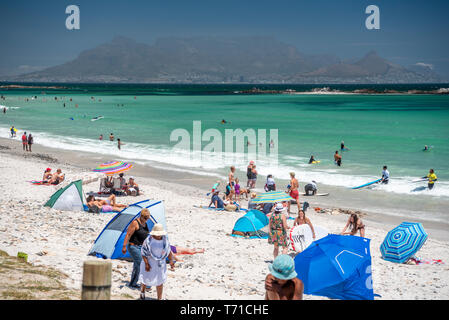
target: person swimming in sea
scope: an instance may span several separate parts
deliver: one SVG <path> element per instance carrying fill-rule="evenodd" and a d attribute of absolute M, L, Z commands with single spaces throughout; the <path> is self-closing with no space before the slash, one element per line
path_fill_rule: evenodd
<path fill-rule="evenodd" d="M 315 160 L 316 162 L 316 160 L 312 154 L 309 160 L 309 164 L 312 164 Z"/>
<path fill-rule="evenodd" d="M 221 122 L 221 124 L 225 124 L 228 122 L 224 119 L 222 119 Z"/>

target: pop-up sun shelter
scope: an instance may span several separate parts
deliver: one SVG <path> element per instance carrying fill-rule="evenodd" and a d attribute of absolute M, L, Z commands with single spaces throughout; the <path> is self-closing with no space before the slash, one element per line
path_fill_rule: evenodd
<path fill-rule="evenodd" d="M 62 188 L 55 192 L 45 204 L 44 206 L 50 207 L 57 210 L 70 211 L 83 211 L 83 201 L 82 180 L 77 180 Z"/>
<path fill-rule="evenodd" d="M 125 255 L 122 253 L 123 243 L 128 227 L 133 220 L 139 216 L 140 212 L 143 208 L 147 208 L 150 212 L 150 219 L 146 221 L 150 232 L 156 222 L 163 225 L 165 230 L 167 230 L 164 205 L 162 201 L 150 200 L 145 200 L 131 205 L 126 208 L 113 217 L 100 234 L 87 255 L 91 255 L 106 259 L 120 259 L 131 258 L 127 251 Z"/>
<path fill-rule="evenodd" d="M 267 239 L 268 235 L 266 231 L 262 230 L 269 224 L 269 220 L 265 214 L 258 210 L 252 210 L 247 212 L 244 216 L 238 219 L 235 224 L 231 235 L 235 237 L 243 237 L 256 238 Z"/>

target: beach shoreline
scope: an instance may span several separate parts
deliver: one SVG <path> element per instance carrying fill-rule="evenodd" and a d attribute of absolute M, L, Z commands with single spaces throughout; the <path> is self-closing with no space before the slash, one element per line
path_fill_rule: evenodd
<path fill-rule="evenodd" d="M 449 242 L 449 223 L 438 221 L 431 221 L 414 216 L 408 217 L 406 208 L 403 215 L 395 215 L 384 213 L 392 209 L 383 200 L 384 194 L 365 191 L 344 190 L 343 188 L 326 185 L 320 185 L 320 192 L 333 194 L 326 197 L 300 197 L 301 202 L 307 201 L 311 207 L 325 208 L 331 211 L 338 210 L 363 212 L 364 218 L 372 223 L 390 228 L 390 229 L 404 221 L 412 221 L 422 223 L 430 235 L 436 239 Z M 225 177 L 215 177 L 198 173 L 187 172 L 182 168 L 157 166 L 144 165 L 130 161 L 133 165 L 132 175 L 137 177 L 148 178 L 160 184 L 171 183 L 173 188 L 182 190 L 186 186 L 192 186 L 202 191 L 197 195 L 204 195 L 203 204 L 207 205 L 210 199 L 205 196 L 209 191 L 212 185 L 217 181 L 221 182 L 219 189 L 223 191 L 225 187 Z M 50 161 L 55 160 L 59 163 L 74 167 L 87 172 L 99 165 L 112 159 L 121 160 L 120 158 L 104 154 L 88 152 L 82 152 L 55 148 L 34 144 L 32 153 L 25 153 L 25 157 L 35 157 L 39 154 L 41 159 Z M 0 148 L 4 147 L 0 152 L 4 152 L 18 156 L 24 156 L 20 141 L 0 137 Z M 262 190 L 265 179 L 260 177 L 256 185 L 256 190 Z M 397 204 L 402 201 L 401 195 L 391 195 Z M 366 208 L 367 199 L 369 200 L 371 209 Z M 300 187 L 305 184 L 299 177 Z M 245 185 L 245 181 L 241 179 L 241 186 Z"/>
<path fill-rule="evenodd" d="M 268 270 L 268 264 L 272 259 L 272 247 L 265 240 L 233 238 L 229 236 L 235 221 L 243 214 L 238 212 L 219 212 L 193 207 L 208 204 L 210 199 L 205 194 L 210 183 L 204 183 L 204 177 L 192 177 L 188 174 L 180 176 L 179 172 L 161 172 L 137 165 L 124 176 L 133 175 L 145 194 L 137 197 L 118 197 L 118 203 L 130 204 L 147 199 L 163 200 L 165 206 L 168 231 L 171 243 L 180 246 L 206 249 L 205 253 L 183 257 L 183 262 L 178 262 L 175 271 L 169 271 L 167 282 L 164 286 L 164 297 L 168 299 L 204 300 L 215 299 L 232 299 L 260 300 L 264 298 L 264 280 Z M 60 211 L 43 207 L 44 202 L 57 190 L 59 186 L 35 186 L 27 181 L 40 178 L 44 169 L 49 166 L 53 169 L 61 168 L 66 174 L 67 181 L 85 176 L 92 177 L 92 168 L 106 160 L 107 156 L 96 155 L 92 158 L 65 150 L 51 149 L 34 144 L 32 154 L 23 152 L 18 142 L 14 140 L 7 142 L 3 138 L 0 142 L 1 173 L 0 184 L 4 194 L 0 203 L 0 248 L 14 257 L 19 250 L 28 254 L 30 262 L 37 265 L 48 265 L 64 272 L 69 276 L 65 284 L 68 288 L 79 289 L 81 285 L 83 261 L 97 258 L 86 255 L 98 235 L 113 215 Z M 390 227 L 387 223 L 371 221 L 370 213 L 361 216 L 366 226 L 366 237 L 371 239 L 371 248 L 374 292 L 381 295 L 378 299 L 426 299 L 433 300 L 449 298 L 449 268 L 445 265 L 399 265 L 381 259 L 379 247 Z M 133 263 L 120 260 L 111 260 L 113 266 L 112 291 L 113 295 L 131 299 L 138 299 L 138 291 L 127 287 Z M 429 233 L 429 239 L 417 254 L 424 259 L 442 259 L 446 264 L 449 260 L 449 245 L 447 240 L 438 239 L 435 234 L 426 228 Z M 319 213 L 309 210 L 307 215 L 315 225 L 322 226 L 332 233 L 340 233 L 349 215 L 340 213 L 335 215 Z M 83 185 L 83 192 L 98 191 L 99 181 L 95 180 Z M 306 300 L 322 300 L 327 298 L 305 295 Z M 156 292 L 150 292 L 146 296 L 153 296 Z M 247 272 L 251 265 L 251 273 Z M 294 206 L 292 212 L 297 212 Z"/>

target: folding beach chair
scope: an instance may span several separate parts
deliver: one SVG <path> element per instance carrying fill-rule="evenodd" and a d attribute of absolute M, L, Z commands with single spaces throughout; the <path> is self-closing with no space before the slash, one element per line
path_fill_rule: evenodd
<path fill-rule="evenodd" d="M 112 190 L 111 188 L 107 187 L 106 188 L 106 184 L 107 178 L 102 178 L 101 180 L 100 178 L 100 183 L 99 194 L 111 194 Z"/>

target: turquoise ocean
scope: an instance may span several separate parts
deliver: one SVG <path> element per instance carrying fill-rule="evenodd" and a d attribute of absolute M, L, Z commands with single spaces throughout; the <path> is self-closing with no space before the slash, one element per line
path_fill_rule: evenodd
<path fill-rule="evenodd" d="M 7 112 L 0 115 L 0 137 L 9 137 L 9 129 L 13 124 L 18 130 L 18 140 L 23 131 L 32 132 L 36 143 L 50 147 L 107 154 L 111 155 L 111 160 L 119 159 L 156 167 L 196 173 L 211 177 L 211 181 L 225 177 L 231 165 L 235 165 L 245 184 L 246 180 L 245 170 L 248 160 L 255 160 L 260 175 L 274 174 L 275 179 L 286 180 L 290 171 L 294 171 L 300 181 L 316 181 L 320 184 L 338 187 L 351 188 L 378 178 L 383 165 L 387 165 L 391 176 L 390 185 L 377 187 L 380 191 L 402 195 L 418 195 L 424 199 L 449 199 L 449 95 L 405 94 L 407 90 L 432 90 L 449 87 L 449 85 L 333 85 L 333 94 L 311 91 L 324 85 L 110 85 L 96 84 L 34 84 L 42 88 L 0 88 L 0 105 L 7 108 Z M 202 150 L 212 141 L 203 137 L 209 128 L 225 137 L 225 130 L 266 130 L 266 138 L 250 142 L 253 148 L 266 152 L 253 157 L 246 148 L 227 157 L 215 152 L 202 152 L 201 157 L 193 151 L 174 149 L 179 140 L 170 141 L 171 135 L 184 129 L 193 137 L 193 121 L 200 121 L 203 135 Z M 420 189 L 420 184 L 410 182 L 427 174 L 430 168 L 434 169 L 439 179 L 433 191 Z M 295 90 L 295 94 L 247 94 L 239 93 L 253 87 L 265 90 Z M 360 88 L 388 89 L 405 93 L 391 94 L 354 94 L 353 91 Z M 339 149 L 342 140 L 349 150 L 342 153 L 343 163 L 341 167 L 334 165 L 333 154 Z M 271 140 L 270 129 L 277 129 L 277 140 L 274 148 L 266 147 Z M 122 150 L 118 150 L 117 143 L 108 141 L 110 132 L 123 142 Z M 322 162 L 314 165 L 307 164 L 311 155 Z M 423 152 L 424 145 L 432 146 L 431 151 Z M 91 119 L 99 116 L 104 117 L 96 122 Z M 50 85 L 63 87 L 50 89 Z M 105 139 L 99 142 L 100 133 Z"/>

